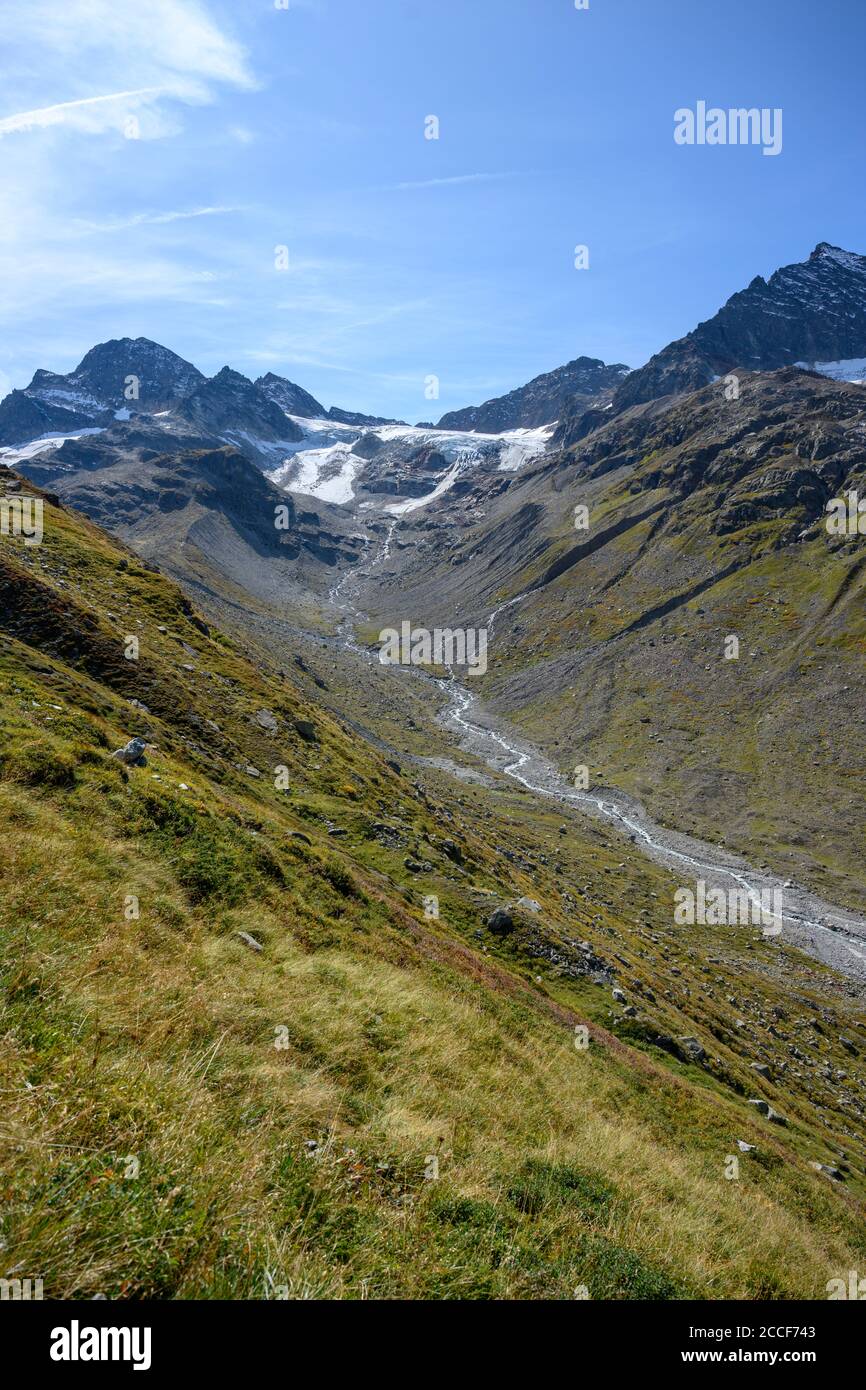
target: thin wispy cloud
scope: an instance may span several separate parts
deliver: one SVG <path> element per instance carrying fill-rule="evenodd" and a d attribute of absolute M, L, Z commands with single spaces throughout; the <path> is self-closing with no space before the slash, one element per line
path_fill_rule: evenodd
<path fill-rule="evenodd" d="M 507 180 L 526 176 L 520 171 L 505 171 L 501 172 L 481 172 L 416 181 L 407 181 L 388 186 L 387 191 L 402 191 Z"/>
<path fill-rule="evenodd" d="M 0 137 L 61 126 L 88 136 L 122 128 L 131 110 L 147 108 L 153 118 L 139 133 L 142 139 L 175 132 L 176 125 L 160 115 L 159 107 L 175 104 L 200 105 L 212 101 L 221 84 L 251 90 L 256 84 L 242 47 L 215 24 L 198 0 L 135 0 L 135 4 L 114 0 L 67 0 L 59 7 L 50 0 L 5 0 L 3 21 L 9 73 L 20 71 L 27 76 L 18 82 L 6 80 L 7 102 L 17 86 L 22 95 L 67 97 L 63 100 L 21 103 L 18 111 L 0 117 Z M 38 73 L 27 62 L 33 50 L 40 53 Z M 112 90 L 120 74 L 125 80 L 123 90 Z M 91 90 L 80 91 L 86 82 Z"/>
<path fill-rule="evenodd" d="M 84 230 L 98 232 L 111 232 L 128 230 L 137 226 L 160 225 L 206 217 L 239 213 L 244 210 L 239 207 L 227 207 L 216 206 L 184 210 L 177 210 L 154 213 L 140 213 L 125 217 L 112 218 L 102 221 L 91 221 L 77 218 L 72 224 Z"/>
<path fill-rule="evenodd" d="M 89 97 L 23 112 L 0 119 L 0 137 L 65 123 L 90 125 L 94 128 L 101 128 L 104 123 L 103 109 L 109 106 L 122 106 L 127 113 L 131 108 L 160 95 L 163 89 L 153 87 Z"/>
<path fill-rule="evenodd" d="M 364 317 L 342 324 L 340 330 L 343 335 L 357 330 L 375 326 L 412 313 L 423 313 L 429 309 L 431 303 L 426 299 L 417 299 L 408 302 L 384 306 Z"/>
<path fill-rule="evenodd" d="M 228 302 L 225 292 L 216 292 L 220 276 L 213 269 L 176 260 L 160 253 L 149 257 L 139 255 L 114 258 L 76 254 L 66 247 L 62 279 L 43 287 L 40 301 L 44 312 L 75 312 L 96 297 L 100 303 L 113 305 L 120 315 L 127 306 L 155 300 L 179 303 Z M 0 315 L 0 325 L 14 324 L 27 313 L 33 297 L 33 285 L 44 271 L 45 261 L 39 250 L 28 255 L 20 250 L 11 256 L 0 255 L 0 272 L 5 288 Z"/>
<path fill-rule="evenodd" d="M 0 277 L 5 285 L 0 321 L 4 328 L 41 320 L 53 328 L 60 318 L 103 313 L 112 331 L 122 332 L 132 314 L 149 327 L 154 305 L 230 309 L 235 297 L 230 236 L 216 232 L 216 223 L 243 209 L 201 180 L 180 140 L 165 141 L 165 153 L 154 151 L 154 141 L 182 134 L 197 120 L 198 153 L 209 138 L 215 148 L 227 121 L 235 123 L 235 110 L 204 127 L 197 111 L 233 96 L 243 98 L 259 90 L 245 48 L 232 34 L 233 7 L 209 0 L 63 0 L 3 0 L 4 83 L 0 99 L 0 127 L 4 168 L 0 197 Z M 208 222 L 215 227 L 207 252 L 168 230 Z"/>

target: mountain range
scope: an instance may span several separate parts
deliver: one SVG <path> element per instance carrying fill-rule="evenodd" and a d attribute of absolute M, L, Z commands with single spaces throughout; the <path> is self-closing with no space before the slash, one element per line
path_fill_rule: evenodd
<path fill-rule="evenodd" d="M 142 337 L 115 339 L 92 348 L 73 371 L 65 375 L 39 369 L 26 389 L 11 391 L 0 404 L 0 445 L 20 444 L 50 433 L 70 433 L 80 428 L 108 427 L 113 420 L 125 420 L 134 415 L 161 416 L 170 415 L 219 439 L 226 435 L 257 457 L 275 442 L 294 443 L 304 437 L 288 415 L 315 416 L 354 425 L 399 423 L 334 408 L 328 411 L 296 385 L 271 373 L 254 382 L 226 366 L 211 379 L 169 349 Z"/>

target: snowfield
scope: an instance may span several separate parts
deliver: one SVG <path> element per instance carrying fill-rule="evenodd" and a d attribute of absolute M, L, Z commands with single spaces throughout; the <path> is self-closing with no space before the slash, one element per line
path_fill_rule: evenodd
<path fill-rule="evenodd" d="M 796 362 L 795 366 L 812 370 L 834 380 L 860 384 L 866 383 L 866 358 L 857 358 L 832 362 L 818 362 L 814 363 Z"/>
<path fill-rule="evenodd" d="M 399 516 L 408 514 L 428 504 L 450 490 L 459 475 L 465 471 L 470 461 L 470 455 L 475 455 L 471 462 L 477 461 L 477 451 L 466 449 L 461 451 L 460 455 L 449 471 L 440 481 L 432 492 L 420 498 L 410 498 L 400 503 L 390 504 L 385 507 L 385 511 L 392 516 Z"/>
<path fill-rule="evenodd" d="M 555 429 L 558 422 L 540 428 L 522 429 L 506 432 L 499 436 L 485 436 L 489 438 L 499 438 L 504 442 L 499 465 L 499 471 L 516 471 L 531 459 L 544 452 Z"/>
<path fill-rule="evenodd" d="M 343 444 L 335 444 L 329 447 L 315 448 L 298 451 L 293 459 L 286 462 L 283 468 L 291 467 L 294 471 L 292 483 L 286 485 L 286 490 L 313 496 L 320 500 L 340 505 L 348 504 L 354 496 L 354 480 L 365 465 L 365 460 L 351 452 L 350 446 Z M 281 470 L 270 476 L 276 481 Z"/>
<path fill-rule="evenodd" d="M 282 447 L 283 457 L 280 465 L 267 474 L 275 484 L 287 491 L 305 494 L 327 502 L 344 505 L 353 501 L 355 482 L 368 464 L 367 460 L 353 452 L 353 445 L 365 434 L 374 434 L 386 445 L 402 445 L 408 454 L 426 447 L 434 448 L 452 466 L 428 495 L 385 505 L 383 511 L 393 516 L 402 515 L 427 505 L 448 491 L 460 475 L 477 464 L 492 450 L 499 452 L 498 470 L 514 472 L 545 451 L 555 425 L 534 429 L 517 429 L 499 435 L 441 430 L 403 425 L 359 427 L 342 425 L 329 420 L 289 416 L 304 432 L 304 440 Z"/>
<path fill-rule="evenodd" d="M 90 393 L 67 388 L 55 387 L 44 387 L 31 393 L 33 398 L 42 401 L 47 404 L 57 406 L 87 414 L 100 413 L 104 412 L 107 407 Z"/>
<path fill-rule="evenodd" d="M 46 450 L 56 448 L 65 441 L 98 434 L 103 432 L 102 428 L 96 427 L 88 427 L 72 433 L 48 433 L 26 444 L 0 448 L 0 463 L 13 467 L 18 461 L 34 457 Z"/>

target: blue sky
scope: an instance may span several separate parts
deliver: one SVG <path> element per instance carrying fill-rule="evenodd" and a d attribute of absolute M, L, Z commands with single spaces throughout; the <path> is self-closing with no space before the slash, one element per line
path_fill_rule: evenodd
<path fill-rule="evenodd" d="M 820 239 L 865 252 L 863 135 L 866 99 L 862 77 L 866 7 L 858 0 L 590 0 L 588 11 L 567 0 L 289 0 L 288 10 L 255 0 L 3 0 L 0 154 L 0 393 L 26 383 L 37 366 L 68 371 L 97 340 L 141 334 L 161 341 L 211 373 L 226 363 L 252 377 L 269 370 L 291 377 L 325 402 L 418 420 L 501 393 L 582 353 L 634 366 L 714 312 L 729 294 L 778 265 L 805 257 Z M 673 140 L 674 110 L 702 100 L 712 105 L 783 108 L 783 150 L 775 159 L 755 147 L 680 147 Z M 573 268 L 577 244 L 589 246 L 589 270 Z M 288 246 L 289 270 L 276 270 L 274 247 Z M 439 118 L 439 140 L 423 138 L 429 115 Z M 439 400 L 425 399 L 425 380 L 439 377 Z"/>

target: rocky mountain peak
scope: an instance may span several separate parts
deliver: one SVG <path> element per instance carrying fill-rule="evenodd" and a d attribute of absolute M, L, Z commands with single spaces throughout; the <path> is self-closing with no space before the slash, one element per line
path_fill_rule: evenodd
<path fill-rule="evenodd" d="M 196 384 L 204 379 L 202 373 L 190 363 L 162 345 L 143 337 L 133 339 L 126 337 L 97 344 L 84 356 L 76 369 L 66 378 L 73 389 L 85 390 L 109 409 L 130 404 L 131 399 L 137 400 L 137 408 L 151 409 L 168 407 L 183 398 Z M 132 399 L 127 393 L 131 378 L 135 380 L 138 396 Z"/>
<path fill-rule="evenodd" d="M 817 260 L 833 262 L 841 267 L 859 274 L 866 274 L 866 256 L 851 252 L 827 242 L 820 242 L 809 257 L 809 263 Z"/>
<path fill-rule="evenodd" d="M 567 410 L 576 406 L 583 410 L 606 404 L 614 390 L 630 371 L 624 364 L 607 365 L 599 359 L 581 356 L 550 372 L 539 375 L 528 383 L 501 397 L 490 399 L 481 405 L 447 413 L 439 422 L 439 428 L 494 433 L 521 428 L 536 428 L 553 423 Z"/>
<path fill-rule="evenodd" d="M 178 407 L 178 415 L 199 429 L 237 443 L 240 448 L 252 441 L 295 442 L 303 438 L 302 431 L 286 415 L 282 409 L 250 380 L 226 365 L 211 378 L 202 380 Z"/>
<path fill-rule="evenodd" d="M 699 388 L 719 376 L 735 370 L 773 370 L 801 362 L 818 367 L 866 358 L 866 257 L 821 241 L 807 259 L 780 268 L 767 280 L 757 275 L 745 289 L 734 294 L 716 314 L 682 338 L 670 344 L 621 384 L 612 400 L 615 413 L 637 404 Z"/>
<path fill-rule="evenodd" d="M 225 364 L 209 381 L 212 385 L 221 387 L 245 389 L 253 384 L 250 379 Z"/>
<path fill-rule="evenodd" d="M 326 414 L 326 410 L 317 400 L 295 383 L 274 373 L 269 372 L 256 380 L 255 384 L 263 393 L 286 413 L 306 418 L 323 418 Z"/>
<path fill-rule="evenodd" d="M 204 377 L 193 365 L 161 345 L 143 337 L 135 338 L 124 337 L 103 342 L 90 349 L 71 373 L 62 374 L 38 369 L 24 393 L 28 404 L 16 403 L 13 417 L 4 401 L 0 417 L 9 416 L 8 427 L 20 429 L 26 420 L 31 420 L 33 429 L 41 424 L 44 430 L 72 428 L 100 423 L 114 411 L 125 407 L 137 412 L 170 408 L 184 397 Z M 4 419 L 0 418 L 0 436 L 5 436 Z"/>

